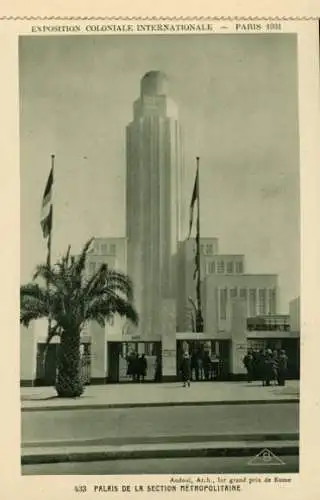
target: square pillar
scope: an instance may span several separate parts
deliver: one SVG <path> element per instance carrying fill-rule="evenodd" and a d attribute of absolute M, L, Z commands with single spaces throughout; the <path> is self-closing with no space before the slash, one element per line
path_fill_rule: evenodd
<path fill-rule="evenodd" d="M 91 384 L 101 384 L 106 383 L 107 375 L 107 354 L 106 335 L 106 331 L 105 327 L 101 327 L 98 323 L 93 321 L 90 325 L 91 347 Z"/>
<path fill-rule="evenodd" d="M 36 376 L 37 344 L 35 332 L 35 326 L 33 322 L 27 329 L 24 325 L 20 325 L 20 386 L 32 386 L 35 380 Z"/>
<path fill-rule="evenodd" d="M 167 381 L 176 380 L 177 375 L 176 358 L 176 304 L 174 299 L 164 299 L 162 302 L 161 314 L 162 328 L 162 341 L 161 345 L 162 363 L 162 380 Z"/>
<path fill-rule="evenodd" d="M 238 298 L 234 298 L 231 303 L 231 339 L 232 337 L 231 346 L 231 373 L 234 375 L 242 375 L 246 373 L 246 370 L 243 364 L 243 359 L 246 353 L 247 349 L 246 320 L 246 303 L 244 299 Z"/>

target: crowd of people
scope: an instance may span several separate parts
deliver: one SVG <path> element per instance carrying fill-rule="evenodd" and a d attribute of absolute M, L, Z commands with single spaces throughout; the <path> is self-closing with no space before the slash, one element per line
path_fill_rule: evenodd
<path fill-rule="evenodd" d="M 127 363 L 127 376 L 130 377 L 133 382 L 144 382 L 147 374 L 148 364 L 145 354 L 140 354 L 133 352 L 128 355 L 126 359 Z M 161 382 L 161 360 L 159 356 L 157 356 L 156 360 L 154 378 L 154 382 Z"/>
<path fill-rule="evenodd" d="M 248 383 L 257 380 L 261 380 L 263 385 L 268 386 L 273 382 L 281 386 L 285 385 L 288 366 L 288 359 L 285 350 L 273 350 L 269 349 L 261 350 L 257 350 L 249 349 L 243 360 L 243 363 L 247 371 L 247 375 Z"/>
<path fill-rule="evenodd" d="M 288 367 L 288 359 L 285 350 L 273 350 L 269 349 L 259 350 L 249 349 L 243 359 L 243 363 L 246 369 L 248 383 L 259 379 L 266 386 L 276 383 L 280 386 L 285 386 Z M 179 370 L 184 387 L 190 387 L 191 380 L 202 381 L 207 381 L 219 378 L 220 370 L 220 359 L 214 354 L 210 354 L 210 351 L 195 350 L 190 353 L 188 349 L 184 349 L 181 356 Z M 127 356 L 127 375 L 133 382 L 144 382 L 147 374 L 148 364 L 145 354 L 140 354 L 133 352 Z M 153 381 L 160 382 L 162 377 L 161 358 L 157 356 L 155 364 L 155 372 L 153 377 Z"/>
<path fill-rule="evenodd" d="M 208 351 L 195 350 L 190 354 L 188 350 L 184 350 L 182 354 L 180 365 L 180 372 L 184 387 L 190 387 L 190 380 L 203 381 L 215 380 L 219 375 L 220 369 L 220 359 L 214 354 L 212 354 Z"/>

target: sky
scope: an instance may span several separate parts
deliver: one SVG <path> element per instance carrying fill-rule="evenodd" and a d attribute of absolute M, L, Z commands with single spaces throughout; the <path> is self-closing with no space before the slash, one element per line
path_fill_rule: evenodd
<path fill-rule="evenodd" d="M 42 237 L 40 222 L 41 199 L 50 168 L 50 154 L 56 154 L 54 194 L 53 260 L 71 244 L 75 253 L 90 236 L 125 237 L 125 127 L 132 119 L 134 100 L 139 97 L 141 77 L 149 70 L 163 70 L 169 78 L 169 95 L 177 103 L 183 135 L 183 153 L 186 176 L 185 207 L 189 205 L 194 179 L 196 155 L 200 158 L 201 233 L 203 237 L 218 237 L 220 253 L 245 254 L 247 273 L 274 273 L 279 275 L 280 299 L 280 312 L 288 312 L 288 301 L 299 295 L 300 269 L 299 139 L 296 38 L 293 34 L 212 35 L 90 35 L 21 37 L 19 44 L 21 209 L 21 282 L 29 281 L 35 266 L 46 259 L 46 244 Z"/>

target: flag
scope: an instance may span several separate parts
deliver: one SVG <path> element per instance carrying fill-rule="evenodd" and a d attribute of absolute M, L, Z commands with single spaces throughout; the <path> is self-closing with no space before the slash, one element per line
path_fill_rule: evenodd
<path fill-rule="evenodd" d="M 198 180 L 199 172 L 198 167 L 197 169 L 196 176 L 193 191 L 190 206 L 190 213 L 189 230 L 188 239 L 190 238 L 192 229 L 193 222 L 194 206 L 198 198 L 199 194 L 199 184 Z"/>
<path fill-rule="evenodd" d="M 52 167 L 47 181 L 43 196 L 41 210 L 41 226 L 44 238 L 46 238 L 50 235 L 52 227 L 52 199 L 53 177 L 53 167 Z"/>

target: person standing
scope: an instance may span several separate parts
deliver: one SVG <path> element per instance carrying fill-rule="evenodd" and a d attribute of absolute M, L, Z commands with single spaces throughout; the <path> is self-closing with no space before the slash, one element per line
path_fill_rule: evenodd
<path fill-rule="evenodd" d="M 138 382 L 139 380 L 139 355 L 136 351 L 136 353 L 134 353 L 133 358 L 132 367 L 133 381 Z"/>
<path fill-rule="evenodd" d="M 210 357 L 209 352 L 205 351 L 203 359 L 203 365 L 204 377 L 206 381 L 208 381 L 210 377 L 211 361 Z"/>
<path fill-rule="evenodd" d="M 286 381 L 286 377 L 288 364 L 288 358 L 285 352 L 286 351 L 282 349 L 279 354 L 278 361 L 278 375 L 277 377 L 279 386 L 284 386 Z"/>
<path fill-rule="evenodd" d="M 186 386 L 190 387 L 191 369 L 191 359 L 189 354 L 186 350 L 183 354 L 182 358 L 181 369 L 183 381 L 183 387 L 187 387 Z"/>
<path fill-rule="evenodd" d="M 248 351 L 243 360 L 243 363 L 247 371 L 247 379 L 248 383 L 252 382 L 253 378 L 253 361 L 254 363 L 253 355 L 251 350 L 248 350 Z"/>
<path fill-rule="evenodd" d="M 258 380 L 261 380 L 263 386 L 265 385 L 266 375 L 266 364 L 265 362 L 267 354 L 265 349 L 261 349 L 263 350 L 260 350 L 256 357 L 256 368 Z"/>
<path fill-rule="evenodd" d="M 142 354 L 139 359 L 138 362 L 138 381 L 140 381 L 144 382 L 147 370 L 147 361 L 145 357 L 145 354 Z"/>
<path fill-rule="evenodd" d="M 135 353 L 132 352 L 127 356 L 126 361 L 127 359 L 127 376 L 131 377 L 132 381 L 134 381 L 134 367 Z"/>
<path fill-rule="evenodd" d="M 161 382 L 162 374 L 162 366 L 161 359 L 160 355 L 157 355 L 156 359 L 155 368 L 155 372 L 154 381 L 157 382 Z"/>
<path fill-rule="evenodd" d="M 279 351 L 275 350 L 273 352 L 273 375 L 272 380 L 274 380 L 275 384 L 278 379 L 278 367 L 279 369 L 278 362 L 278 352 Z"/>
<path fill-rule="evenodd" d="M 271 380 L 273 380 L 274 376 L 274 359 L 273 354 L 271 349 L 267 349 L 265 359 L 265 365 L 264 374 L 265 384 L 266 386 L 270 386 Z"/>

